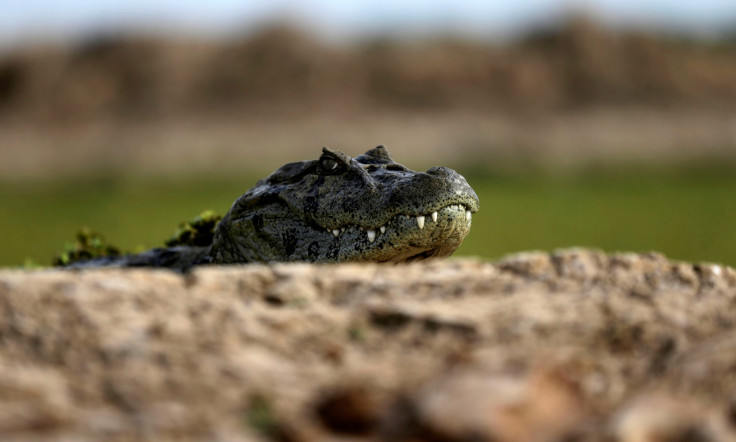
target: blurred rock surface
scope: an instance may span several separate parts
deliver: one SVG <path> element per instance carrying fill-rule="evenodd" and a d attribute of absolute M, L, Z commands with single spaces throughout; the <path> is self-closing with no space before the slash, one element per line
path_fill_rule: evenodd
<path fill-rule="evenodd" d="M 607 254 L 584 249 L 523 253 L 492 263 L 469 260 L 438 261 L 405 266 L 357 265 L 256 265 L 198 269 L 185 277 L 162 271 L 102 269 L 81 271 L 0 271 L 0 438 L 72 440 L 127 439 L 184 439 L 365 440 L 521 441 L 614 440 L 629 441 L 732 440 L 736 437 L 734 397 L 736 390 L 736 270 L 713 264 L 674 263 L 657 254 Z"/>

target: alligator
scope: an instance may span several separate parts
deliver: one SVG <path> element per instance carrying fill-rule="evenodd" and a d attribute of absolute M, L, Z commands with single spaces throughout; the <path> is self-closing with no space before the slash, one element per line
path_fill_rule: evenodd
<path fill-rule="evenodd" d="M 162 267 L 185 272 L 197 265 L 208 264 L 260 263 L 301 261 L 321 263 L 358 262 L 385 262 L 396 263 L 448 256 L 458 248 L 471 228 L 472 214 L 479 210 L 479 199 L 462 175 L 449 168 L 433 167 L 424 172 L 413 171 L 394 161 L 386 148 L 382 144 L 353 159 L 342 152 L 324 147 L 319 159 L 285 164 L 238 198 L 216 227 L 210 244 L 157 248 L 141 254 L 99 258 L 72 264 L 71 267 L 110 266 L 135 267 L 141 266 Z"/>

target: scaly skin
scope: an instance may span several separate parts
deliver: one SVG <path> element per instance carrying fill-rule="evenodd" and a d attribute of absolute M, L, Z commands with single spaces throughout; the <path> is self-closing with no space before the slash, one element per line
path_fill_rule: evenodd
<path fill-rule="evenodd" d="M 385 147 L 379 146 L 356 158 L 325 148 L 319 159 L 286 164 L 238 198 L 217 227 L 211 247 L 182 247 L 154 250 L 141 254 L 116 259 L 94 260 L 82 265 L 152 266 L 186 270 L 194 265 L 208 263 L 225 264 L 255 262 L 279 262 L 302 261 L 326 263 L 351 262 L 402 262 L 450 255 L 461 243 L 470 230 L 472 214 L 479 209 L 478 197 L 462 176 L 449 168 L 435 167 L 423 172 L 412 171 L 393 161 Z"/>

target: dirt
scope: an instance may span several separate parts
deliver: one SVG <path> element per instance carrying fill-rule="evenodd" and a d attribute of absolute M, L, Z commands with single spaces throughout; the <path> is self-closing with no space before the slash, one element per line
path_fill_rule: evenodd
<path fill-rule="evenodd" d="M 450 260 L 398 266 L 364 265 L 254 265 L 199 269 L 186 277 L 163 271 L 106 269 L 78 271 L 0 271 L 0 438 L 4 440 L 300 440 L 569 441 L 734 441 L 736 437 L 736 270 L 718 265 L 671 262 L 659 254 L 609 254 L 575 248 L 552 253 L 522 253 L 494 263 L 470 260 Z"/>

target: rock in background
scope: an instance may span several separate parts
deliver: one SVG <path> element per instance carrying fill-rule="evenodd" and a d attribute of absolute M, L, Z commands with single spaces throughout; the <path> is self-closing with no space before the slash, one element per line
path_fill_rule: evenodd
<path fill-rule="evenodd" d="M 585 250 L 568 250 L 555 253 L 525 253 L 492 264 L 464 259 L 392 267 L 379 265 L 257 265 L 199 269 L 184 277 L 164 271 L 104 269 L 80 271 L 0 271 L 0 439 L 115 440 L 144 439 L 237 440 L 242 439 L 327 440 L 351 437 L 355 440 L 524 441 L 591 440 L 652 441 L 722 441 L 736 439 L 736 270 L 716 265 L 676 263 L 656 254 L 607 254 Z"/>

